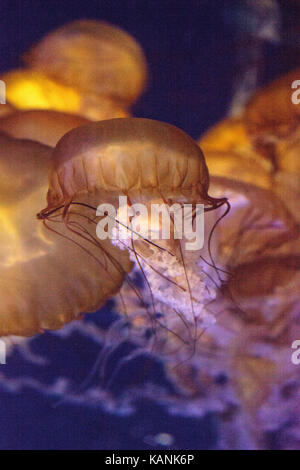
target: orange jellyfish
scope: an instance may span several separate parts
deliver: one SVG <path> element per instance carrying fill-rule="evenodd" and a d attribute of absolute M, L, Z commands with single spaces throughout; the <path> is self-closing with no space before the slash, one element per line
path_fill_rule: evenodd
<path fill-rule="evenodd" d="M 299 226 L 289 210 L 281 199 L 271 191 L 242 181 L 220 177 L 211 176 L 211 192 L 216 198 L 221 194 L 229 199 L 231 206 L 231 211 L 219 226 L 215 233 L 216 245 L 215 255 L 219 263 L 229 269 L 244 263 L 256 260 L 257 261 L 263 256 L 277 256 L 294 250 L 299 242 Z"/>
<path fill-rule="evenodd" d="M 250 134 L 258 148 L 268 150 L 268 146 L 271 147 L 279 139 L 287 137 L 300 123 L 300 113 L 299 106 L 292 101 L 292 95 L 295 90 L 292 85 L 299 77 L 300 69 L 297 68 L 273 81 L 268 85 L 257 92 L 250 101 L 246 108 L 245 115 L 245 120 Z"/>
<path fill-rule="evenodd" d="M 1 77 L 6 82 L 6 89 L 7 99 L 15 108 L 23 110 L 39 109 L 54 110 L 63 112 L 76 114 L 92 120 L 97 120 L 108 119 L 114 117 L 123 117 L 127 116 L 127 111 L 120 105 L 108 97 L 102 96 L 100 98 L 95 95 L 89 95 L 81 94 L 73 87 L 61 84 L 48 77 L 40 72 L 28 69 L 21 69 L 8 72 Z"/>
<path fill-rule="evenodd" d="M 299 143 L 300 116 L 299 107 L 297 103 L 299 93 L 297 87 L 299 75 L 299 68 L 298 68 L 275 80 L 254 95 L 246 108 L 244 115 L 244 120 L 254 147 L 261 157 L 267 159 L 271 162 L 273 170 L 272 175 L 273 189 L 286 203 L 291 209 L 295 217 L 299 220 L 298 201 L 300 194 L 300 186 Z"/>
<path fill-rule="evenodd" d="M 0 335 L 30 335 L 48 329 L 57 329 L 72 320 L 79 317 L 81 313 L 94 311 L 104 304 L 107 299 L 117 293 L 131 265 L 127 253 L 113 246 L 107 241 L 103 241 L 101 252 L 93 245 L 81 242 L 80 247 L 70 242 L 63 226 L 53 224 L 53 231 L 48 230 L 37 220 L 36 215 L 45 196 L 48 185 L 47 179 L 48 169 L 52 149 L 47 146 L 27 140 L 15 139 L 0 133 L 0 164 L 1 168 L 0 187 L 0 215 L 1 237 L 0 264 L 1 281 L 0 286 L 1 303 L 0 318 Z"/>
<path fill-rule="evenodd" d="M 32 110 L 30 111 L 16 111 L 0 119 L 0 130 L 16 138 L 27 139 L 40 142 L 51 146 L 55 146 L 59 139 L 67 132 L 72 129 L 88 123 L 89 121 L 83 117 L 61 112 L 46 110 Z"/>
<path fill-rule="evenodd" d="M 204 133 L 199 140 L 199 144 L 205 153 L 208 151 L 220 151 L 224 152 L 237 151 L 241 151 L 241 154 L 248 150 L 251 153 L 251 143 L 249 139 L 245 123 L 242 118 L 226 118 L 216 124 Z"/>
<path fill-rule="evenodd" d="M 93 20 L 79 20 L 68 24 L 48 34 L 25 55 L 25 61 L 31 68 L 40 72 L 60 83 L 73 87 L 81 93 L 87 95 L 106 96 L 126 107 L 134 102 L 144 89 L 147 74 L 145 57 L 140 46 L 128 33 L 117 27 L 104 22 Z"/>
<path fill-rule="evenodd" d="M 136 41 L 128 34 L 117 27 L 107 23 L 89 20 L 71 22 L 49 34 L 36 45 L 26 56 L 27 68 L 10 71 L 2 76 L 6 84 L 7 100 L 19 109 L 49 109 L 77 114 L 92 120 L 101 120 L 119 117 L 126 117 L 129 113 L 128 109 L 137 99 L 144 89 L 147 75 L 145 58 L 142 50 Z"/>
<path fill-rule="evenodd" d="M 185 204 L 193 205 L 203 204 L 205 213 L 214 210 L 227 203 L 227 199 L 222 197 L 214 198 L 208 195 L 209 175 L 202 152 L 193 140 L 182 131 L 171 125 L 147 119 L 127 118 L 129 119 L 116 119 L 94 123 L 72 130 L 61 139 L 54 150 L 50 178 L 50 185 L 47 196 L 48 206 L 37 215 L 51 229 L 53 221 L 60 221 L 69 231 L 74 240 L 79 243 L 82 237 L 91 240 L 96 237 L 96 222 L 94 226 L 88 222 L 96 215 L 96 207 L 102 203 L 109 203 L 118 208 L 118 198 L 123 195 L 128 202 L 129 210 L 134 208 L 134 214 L 130 216 L 125 238 L 115 239 L 114 243 L 128 252 L 137 269 L 142 273 L 149 294 L 147 300 L 151 306 L 143 304 L 154 326 L 162 323 L 155 317 L 161 304 L 168 307 L 173 314 L 182 317 L 191 339 L 191 324 L 194 328 L 193 341 L 197 332 L 197 326 L 205 321 L 214 321 L 204 307 L 207 299 L 205 276 L 200 263 L 199 249 L 189 253 L 184 244 L 185 232 L 182 238 L 176 236 L 173 227 L 174 220 L 169 212 L 177 203 L 176 210 L 182 209 Z M 153 205 L 162 205 L 166 208 L 167 216 L 171 218 L 169 237 L 160 237 L 162 225 L 161 219 L 155 224 L 148 224 Z M 132 225 L 134 217 L 138 218 L 140 227 L 150 226 L 148 232 L 134 239 Z M 146 214 L 140 209 L 141 204 L 147 209 Z M 212 260 L 207 266 L 214 265 Z M 139 301 L 144 300 L 137 294 Z"/>
<path fill-rule="evenodd" d="M 221 121 L 203 134 L 199 140 L 199 144 L 204 152 L 209 170 L 212 175 L 234 179 L 248 183 L 251 183 L 264 188 L 272 188 L 273 182 L 272 175 L 273 167 L 271 162 L 262 158 L 255 149 L 248 133 L 246 123 L 242 118 L 228 118 Z"/>

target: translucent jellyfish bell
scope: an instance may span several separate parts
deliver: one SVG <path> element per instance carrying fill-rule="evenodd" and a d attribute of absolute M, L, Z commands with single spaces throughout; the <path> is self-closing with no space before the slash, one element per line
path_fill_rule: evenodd
<path fill-rule="evenodd" d="M 127 271 L 131 266 L 126 252 L 122 252 L 108 242 L 104 242 L 101 253 L 93 245 L 82 242 L 80 247 L 70 242 L 65 236 L 65 231 L 63 225 L 53 223 L 53 231 L 49 230 L 35 217 L 48 188 L 47 176 L 49 163 L 51 156 L 51 148 L 35 142 L 16 139 L 0 134 L 0 164 L 1 168 L 0 187 L 0 225 L 1 229 L 0 270 L 1 279 L 0 288 L 1 301 L 0 318 L 0 335 L 30 335 L 45 329 L 56 329 L 76 318 L 82 313 L 96 310 L 111 296 L 118 292 Z M 111 255 L 118 260 L 118 265 L 111 263 Z"/>
<path fill-rule="evenodd" d="M 88 123 L 89 121 L 80 116 L 54 111 L 46 110 L 33 110 L 29 111 L 16 111 L 7 116 L 0 119 L 0 130 L 16 138 L 27 139 L 40 142 L 51 146 L 55 146 L 59 139 L 67 132 L 72 129 Z"/>
<path fill-rule="evenodd" d="M 213 198 L 208 195 L 209 177 L 203 154 L 195 142 L 187 135 L 177 128 L 168 124 L 146 119 L 127 118 L 129 119 L 116 119 L 89 124 L 71 131 L 61 139 L 54 150 L 50 184 L 47 199 L 48 205 L 40 214 L 40 218 L 46 220 L 51 227 L 51 215 L 58 214 L 67 226 L 74 216 L 81 218 L 85 231 L 87 227 L 84 217 L 95 215 L 97 206 L 102 203 L 111 203 L 118 209 L 118 196 L 126 196 L 128 205 L 132 209 L 137 202 L 147 208 L 147 214 L 140 217 L 140 226 L 149 228 L 149 215 L 154 204 L 164 204 L 168 207 L 177 202 L 177 210 L 183 208 L 184 204 L 204 204 L 204 212 L 216 209 L 228 201 L 223 198 Z M 193 253 L 187 253 L 183 240 L 176 239 L 172 229 L 168 237 L 161 239 L 160 234 L 161 227 L 160 222 L 155 226 L 151 225 L 146 235 L 132 241 L 131 225 L 127 226 L 130 231 L 125 239 L 117 239 L 113 242 L 129 252 L 132 260 L 140 271 L 151 293 L 153 308 L 160 302 L 180 311 L 196 324 L 198 317 L 199 323 L 207 315 L 204 306 L 206 300 L 204 276 L 199 261 L 199 248 Z"/>
<path fill-rule="evenodd" d="M 50 33 L 26 54 L 25 59 L 30 67 L 65 85 L 73 87 L 81 93 L 109 97 L 128 106 L 134 102 L 144 89 L 147 74 L 145 57 L 140 46 L 129 34 L 117 27 L 104 22 L 93 20 L 81 20 L 72 22 Z"/>
<path fill-rule="evenodd" d="M 7 99 L 15 108 L 23 110 L 42 109 L 59 111 L 79 115 L 89 119 L 96 120 L 108 119 L 116 117 L 127 117 L 127 112 L 123 106 L 111 98 L 106 96 L 101 95 L 81 93 L 75 86 L 67 85 L 54 80 L 39 71 L 28 69 L 12 70 L 1 77 L 6 82 L 6 91 Z"/>

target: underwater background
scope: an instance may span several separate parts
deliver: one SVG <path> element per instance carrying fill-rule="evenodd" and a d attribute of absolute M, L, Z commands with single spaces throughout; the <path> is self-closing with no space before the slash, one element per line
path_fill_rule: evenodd
<path fill-rule="evenodd" d="M 219 417 L 217 413 L 199 411 L 197 405 L 183 397 L 173 379 L 165 368 L 163 359 L 137 347 L 133 341 L 107 338 L 111 332 L 111 325 L 119 316 L 112 301 L 95 314 L 88 315 L 80 322 L 74 322 L 57 332 L 48 332 L 26 340 L 14 340 L 5 365 L 0 365 L 0 449 L 220 449 Z M 299 64 L 299 48 L 293 28 L 300 9 L 297 2 L 197 0 L 180 1 L 170 0 L 91 0 L 87 1 L 71 0 L 32 1 L 0 0 L 0 72 L 19 67 L 21 53 L 47 32 L 74 19 L 92 18 L 104 20 L 119 26 L 136 38 L 145 52 L 149 67 L 150 77 L 147 90 L 133 109 L 134 115 L 169 122 L 181 128 L 195 138 L 227 114 L 255 88 Z M 228 377 L 220 372 L 216 377 L 216 387 L 224 388 Z M 269 436 L 269 448 L 280 447 L 279 436 L 274 433 Z"/>

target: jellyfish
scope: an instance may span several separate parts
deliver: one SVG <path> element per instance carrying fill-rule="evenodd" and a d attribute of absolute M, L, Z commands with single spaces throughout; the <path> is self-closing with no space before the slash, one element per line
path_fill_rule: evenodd
<path fill-rule="evenodd" d="M 52 231 L 48 230 L 36 218 L 36 213 L 39 209 L 48 187 L 47 177 L 52 148 L 42 144 L 28 140 L 16 139 L 2 133 L 0 137 L 0 163 L 1 167 L 0 190 L 1 197 L 0 210 L 1 239 L 0 262 L 1 284 L 0 336 L 13 335 L 27 336 L 49 329 L 57 329 L 74 319 L 80 318 L 82 313 L 95 311 L 105 303 L 107 299 L 117 293 L 131 266 L 127 252 L 119 250 L 107 241 L 103 241 L 101 253 L 93 246 L 82 241 L 79 248 L 75 243 L 69 243 L 68 236 L 63 227 L 54 226 Z"/>
<path fill-rule="evenodd" d="M 293 89 L 292 85 L 299 77 L 299 67 L 278 78 L 265 87 L 258 91 L 249 102 L 245 111 L 245 119 L 250 134 L 258 148 L 265 148 L 267 153 L 268 146 L 272 147 L 272 145 L 279 139 L 287 136 L 299 125 L 300 121 L 299 107 L 293 103 L 292 98 Z"/>
<path fill-rule="evenodd" d="M 147 74 L 145 57 L 139 44 L 127 33 L 121 29 L 108 23 L 94 20 L 78 20 L 61 27 L 47 35 L 25 55 L 25 61 L 32 69 L 43 73 L 58 82 L 74 88 L 83 94 L 109 97 L 114 100 L 127 106 L 134 102 L 144 89 Z"/>
<path fill-rule="evenodd" d="M 261 157 L 269 160 L 273 167 L 273 172 L 276 177 L 278 173 L 284 172 L 288 169 L 289 174 L 293 172 L 293 165 L 289 170 L 288 166 L 292 164 L 290 155 L 285 163 L 285 150 L 290 147 L 294 147 L 297 145 L 300 122 L 299 108 L 293 100 L 293 91 L 299 75 L 299 67 L 273 81 L 268 85 L 260 90 L 253 96 L 245 110 L 243 118 L 254 147 Z M 279 181 L 280 190 L 285 190 L 281 186 Z M 298 159 L 294 158 L 294 165 Z"/>
<path fill-rule="evenodd" d="M 199 255 L 199 248 L 189 252 L 186 247 L 185 238 L 192 239 L 183 232 L 182 237 L 177 237 L 174 221 L 176 211 L 183 209 L 186 203 L 191 211 L 189 217 L 192 224 L 197 204 L 203 204 L 205 214 L 228 204 L 226 198 L 208 196 L 209 177 L 203 154 L 195 142 L 181 130 L 169 124 L 147 119 L 127 118 L 91 123 L 68 132 L 58 143 L 53 152 L 49 187 L 47 198 L 48 206 L 37 215 L 51 229 L 53 220 L 65 225 L 74 241 L 79 242 L 82 237 L 93 243 L 96 237 L 97 223 L 93 225 L 87 223 L 95 216 L 98 205 L 102 203 L 111 204 L 119 209 L 111 217 L 116 223 L 113 229 L 120 228 L 119 196 L 125 197 L 131 216 L 122 225 L 125 230 L 124 236 L 115 237 L 113 243 L 128 252 L 143 280 L 147 294 L 140 294 L 134 286 L 126 284 L 134 295 L 154 336 L 159 326 L 168 331 L 168 327 L 161 318 L 161 309 L 165 309 L 181 320 L 187 337 L 184 341 L 192 346 L 198 334 L 198 326 L 213 321 L 213 315 L 205 309 L 205 304 L 214 293 L 207 288 L 205 271 L 201 265 L 214 270 L 215 266 L 208 246 L 207 253 L 208 261 Z M 151 224 L 149 219 L 153 206 L 162 206 L 167 212 L 170 224 L 169 237 L 161 237 L 162 218 Z M 113 230 L 107 229 L 107 237 L 113 235 Z M 102 220 L 99 212 L 97 220 Z M 139 310 L 136 304 L 135 313 Z M 142 230 L 146 225 L 148 230 Z"/>
<path fill-rule="evenodd" d="M 33 140 L 51 146 L 55 146 L 58 141 L 65 133 L 74 128 L 88 123 L 89 121 L 82 117 L 66 113 L 47 110 L 32 110 L 30 111 L 16 111 L 13 113 L 0 119 L 0 130 L 16 138 Z"/>
<path fill-rule="evenodd" d="M 299 221 L 298 201 L 300 194 L 300 169 L 298 156 L 299 150 L 299 133 L 300 125 L 298 107 L 292 101 L 292 90 L 291 85 L 297 76 L 298 68 L 288 74 L 276 80 L 266 87 L 256 93 L 250 101 L 243 114 L 238 118 L 225 119 L 204 134 L 199 141 L 200 146 L 204 149 L 211 174 L 218 176 L 232 178 L 251 183 L 270 190 L 286 204 L 295 219 Z"/>
<path fill-rule="evenodd" d="M 275 80 L 254 95 L 246 108 L 244 115 L 244 120 L 250 137 L 257 154 L 271 162 L 273 168 L 272 175 L 273 189 L 279 197 L 283 199 L 291 210 L 295 218 L 300 221 L 297 201 L 300 195 L 300 169 L 298 156 L 300 120 L 299 107 L 295 101 L 293 96 L 296 92 L 296 99 L 299 91 L 295 87 L 298 83 L 299 68 L 298 68 Z"/>
<path fill-rule="evenodd" d="M 248 133 L 246 124 L 244 118 L 227 118 L 221 121 L 204 133 L 199 140 L 199 145 L 203 149 L 210 172 L 214 175 L 251 183 L 267 189 L 272 187 L 273 183 L 272 176 L 273 167 L 271 162 L 261 157 L 253 146 L 251 139 Z"/>
<path fill-rule="evenodd" d="M 147 76 L 146 61 L 142 50 L 138 43 L 128 34 L 117 27 L 104 22 L 92 20 L 80 20 L 68 24 L 48 34 L 25 55 L 26 68 L 11 71 L 1 76 L 6 84 L 8 101 L 20 109 L 49 109 L 77 114 L 92 120 L 100 120 L 128 116 L 130 107 L 144 90 Z"/>
<path fill-rule="evenodd" d="M 54 80 L 39 71 L 24 68 L 7 72 L 2 77 L 6 84 L 6 90 L 7 100 L 17 109 L 24 110 L 41 109 L 59 111 L 79 115 L 85 118 L 93 120 L 98 120 L 107 119 L 115 117 L 127 117 L 127 111 L 119 104 L 109 97 L 105 96 L 98 97 L 96 94 L 82 94 L 73 86 L 65 85 Z"/>
<path fill-rule="evenodd" d="M 216 197 L 223 193 L 230 201 L 231 211 L 219 226 L 216 232 L 216 257 L 222 265 L 230 269 L 241 264 L 259 259 L 265 255 L 277 256 L 281 253 L 288 253 L 296 248 L 299 243 L 299 226 L 290 211 L 279 197 L 270 190 L 251 184 L 225 177 L 211 176 L 211 193 Z"/>
<path fill-rule="evenodd" d="M 244 153 L 246 151 L 251 153 L 251 143 L 247 132 L 247 128 L 244 121 L 242 118 L 227 118 L 222 120 L 206 131 L 199 140 L 199 144 L 205 153 L 209 150 L 226 152 L 235 151 L 240 151 Z"/>

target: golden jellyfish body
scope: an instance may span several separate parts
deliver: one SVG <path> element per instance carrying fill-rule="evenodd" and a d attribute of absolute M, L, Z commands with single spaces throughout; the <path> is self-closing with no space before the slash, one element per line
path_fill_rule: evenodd
<path fill-rule="evenodd" d="M 58 82 L 74 88 L 85 94 L 95 94 L 99 96 L 106 96 L 126 105 L 133 103 L 144 89 L 146 78 L 146 63 L 143 52 L 140 46 L 128 33 L 117 27 L 104 22 L 93 20 L 80 20 L 65 25 L 47 35 L 26 54 L 25 60 L 30 67 L 43 73 Z"/>
<path fill-rule="evenodd" d="M 300 142 L 299 138 L 300 132 L 300 111 L 299 104 L 297 104 L 299 83 L 297 81 L 299 78 L 300 69 L 296 68 L 287 74 L 273 81 L 267 86 L 256 93 L 250 101 L 244 113 L 244 119 L 254 146 L 257 152 L 264 158 L 269 160 L 273 167 L 273 189 L 286 203 L 291 210 L 298 221 L 300 220 L 299 216 L 298 203 L 300 195 L 300 161 L 299 156 Z"/>
<path fill-rule="evenodd" d="M 109 203 L 118 208 L 118 196 L 126 197 L 128 207 L 137 210 L 127 224 L 128 232 L 124 239 L 116 239 L 115 243 L 129 252 L 132 260 L 144 276 L 149 291 L 153 309 L 160 303 L 180 312 L 193 322 L 200 323 L 207 314 L 204 307 L 206 292 L 204 278 L 199 261 L 199 248 L 196 255 L 185 250 L 184 241 L 176 238 L 171 226 L 170 237 L 161 239 L 161 221 L 154 224 L 148 220 L 154 204 L 164 204 L 168 209 L 177 202 L 176 209 L 181 209 L 184 203 L 195 204 L 202 204 L 208 212 L 226 203 L 226 199 L 220 197 L 215 199 L 208 195 L 209 177 L 203 154 L 195 142 L 182 131 L 168 124 L 146 119 L 129 118 L 105 121 L 90 124 L 71 131 L 61 139 L 54 150 L 49 190 L 47 197 L 48 205 L 38 216 L 51 225 L 51 217 L 56 213 L 69 224 L 73 217 L 81 218 L 86 231 L 86 219 L 96 212 L 96 206 L 102 203 Z M 147 226 L 147 235 L 132 240 L 133 216 L 139 217 L 138 226 Z M 147 208 L 146 213 L 135 207 L 136 203 Z"/>
<path fill-rule="evenodd" d="M 95 94 L 82 94 L 75 87 L 60 83 L 38 71 L 29 69 L 21 69 L 8 72 L 1 77 L 6 82 L 6 88 L 7 100 L 17 109 L 26 110 L 39 109 L 52 110 L 79 115 L 88 119 L 95 120 L 109 119 L 115 117 L 126 117 L 128 113 L 123 106 L 111 98 L 106 96 L 98 96 Z"/>
<path fill-rule="evenodd" d="M 221 121 L 203 134 L 199 140 L 199 144 L 205 154 L 206 160 L 210 173 L 216 176 L 239 180 L 265 188 L 270 188 L 272 185 L 272 166 L 271 162 L 264 160 L 257 153 L 253 147 L 252 142 L 248 134 L 247 127 L 242 118 L 228 118 Z"/>
<path fill-rule="evenodd" d="M 258 152 L 271 161 L 274 167 L 274 172 L 284 172 L 300 174 L 299 170 L 300 168 L 297 152 L 299 145 L 300 113 L 299 105 L 293 99 L 293 95 L 295 88 L 291 85 L 299 78 L 300 68 L 297 68 L 289 73 L 273 81 L 267 86 L 258 91 L 253 97 L 246 108 L 244 115 L 244 121 L 251 139 Z"/>
<path fill-rule="evenodd" d="M 11 71 L 1 76 L 6 84 L 8 101 L 17 108 L 24 109 L 50 109 L 78 114 L 92 120 L 99 120 L 120 117 L 125 117 L 129 115 L 128 109 L 137 99 L 145 88 L 147 73 L 146 61 L 142 50 L 138 43 L 129 34 L 117 27 L 104 22 L 93 20 L 80 20 L 68 24 L 48 34 L 25 55 L 26 68 Z"/>
<path fill-rule="evenodd" d="M 237 119 L 226 119 L 217 124 L 202 136 L 199 143 L 205 152 L 207 163 L 211 174 L 238 180 L 271 190 L 278 197 L 283 200 L 295 219 L 299 221 L 298 201 L 300 196 L 300 161 L 299 157 L 300 139 L 300 122 L 299 105 L 292 103 L 292 82 L 297 78 L 298 68 L 285 76 L 276 80 L 266 87 L 256 93 L 250 101 L 243 114 Z"/>
<path fill-rule="evenodd" d="M 16 111 L 7 116 L 0 119 L 0 130 L 16 138 L 33 140 L 54 147 L 60 138 L 71 129 L 87 124 L 89 121 L 82 117 L 66 113 L 47 110 L 33 110 L 29 111 Z"/>
<path fill-rule="evenodd" d="M 299 79 L 300 69 L 299 67 L 273 81 L 268 85 L 257 92 L 250 101 L 247 106 L 245 112 L 245 119 L 250 135 L 258 146 L 263 145 L 267 146 L 277 142 L 277 140 L 287 137 L 300 123 L 300 111 L 299 106 L 292 101 L 292 95 L 295 90 L 292 85 L 295 81 Z"/>
<path fill-rule="evenodd" d="M 199 140 L 199 144 L 205 153 L 208 151 L 222 152 L 239 151 L 243 152 L 246 149 L 250 149 L 250 145 L 246 127 L 245 128 L 244 121 L 240 118 L 227 118 L 219 122 L 203 134 Z"/>
<path fill-rule="evenodd" d="M 0 162 L 1 168 L 0 191 L 1 196 L 0 211 L 1 239 L 0 264 L 1 281 L 0 286 L 1 301 L 0 320 L 0 335 L 31 335 L 46 329 L 56 329 L 76 318 L 82 313 L 96 310 L 111 296 L 117 292 L 121 285 L 127 271 L 131 267 L 127 254 L 105 242 L 101 253 L 92 246 L 81 244 L 86 251 L 65 239 L 65 228 L 60 224 L 54 224 L 55 233 L 47 229 L 36 217 L 48 188 L 47 175 L 52 149 L 47 146 L 27 140 L 19 140 L 0 134 Z M 118 258 L 120 267 L 116 268 L 110 261 L 111 254 Z"/>

